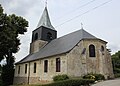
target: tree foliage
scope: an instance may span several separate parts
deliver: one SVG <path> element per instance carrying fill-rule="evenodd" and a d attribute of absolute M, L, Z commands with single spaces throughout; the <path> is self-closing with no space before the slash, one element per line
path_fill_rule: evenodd
<path fill-rule="evenodd" d="M 2 80 L 3 78 L 4 82 L 8 82 L 10 79 L 10 77 L 14 74 L 11 74 L 7 71 L 13 71 L 10 73 L 13 73 L 14 67 L 14 58 L 13 54 L 18 52 L 20 43 L 19 34 L 24 34 L 26 31 L 27 33 L 28 21 L 27 21 L 22 17 L 14 15 L 16 14 L 9 15 L 5 14 L 3 9 L 1 5 L 0 6 L 0 61 L 5 58 L 6 58 L 7 62 L 7 63 L 4 67 L 3 65 L 2 72 Z M 5 75 L 6 74 L 8 75 Z"/>
<path fill-rule="evenodd" d="M 112 56 L 113 69 L 115 75 L 119 75 L 118 74 L 120 75 L 120 51 L 119 51 L 114 54 Z"/>
<path fill-rule="evenodd" d="M 10 54 L 15 53 L 19 50 L 20 41 L 18 37 L 19 34 L 23 34 L 27 31 L 28 23 L 26 20 L 21 17 L 17 16 L 14 14 L 7 16 L 7 14 L 3 13 L 3 10 L 1 6 L 0 7 L 0 59 L 1 61 L 4 57 L 7 58 Z"/>

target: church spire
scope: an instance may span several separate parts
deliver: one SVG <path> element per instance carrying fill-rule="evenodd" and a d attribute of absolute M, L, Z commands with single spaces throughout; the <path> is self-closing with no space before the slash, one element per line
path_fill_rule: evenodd
<path fill-rule="evenodd" d="M 37 26 L 37 28 L 41 27 L 42 26 L 55 30 L 55 29 L 52 25 L 50 20 L 47 8 L 47 7 L 46 5 L 42 15 L 40 20 Z"/>

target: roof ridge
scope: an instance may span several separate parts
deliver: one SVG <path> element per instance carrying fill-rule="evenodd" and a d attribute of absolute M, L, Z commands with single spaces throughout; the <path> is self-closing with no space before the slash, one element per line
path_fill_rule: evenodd
<path fill-rule="evenodd" d="M 92 37 L 96 38 L 98 37 L 96 37 L 90 33 L 89 34 L 86 30 L 82 29 L 81 28 L 82 32 L 83 39 L 86 35 L 87 34 Z"/>
<path fill-rule="evenodd" d="M 81 36 L 84 37 L 85 33 L 83 32 L 85 32 L 90 35 L 96 38 L 98 38 L 93 35 L 89 33 L 85 30 L 83 29 L 81 29 L 73 32 L 71 32 L 65 35 L 58 38 L 57 39 L 64 37 L 68 35 L 73 34 L 77 32 L 81 31 Z M 55 39 L 54 38 L 54 40 L 55 40 Z"/>
<path fill-rule="evenodd" d="M 62 36 L 56 39 L 58 39 L 66 36 L 77 32 L 81 30 L 82 29 L 75 31 L 74 31 Z M 54 40 L 55 40 L 55 39 L 54 38 Z"/>

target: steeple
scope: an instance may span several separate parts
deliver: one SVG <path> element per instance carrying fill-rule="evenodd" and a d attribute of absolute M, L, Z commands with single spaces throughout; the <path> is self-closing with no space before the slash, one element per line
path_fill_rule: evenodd
<path fill-rule="evenodd" d="M 53 30 L 55 30 L 55 29 L 52 25 L 50 20 L 47 8 L 47 5 L 44 10 L 40 20 L 37 26 L 37 28 L 41 27 L 42 26 L 49 28 Z"/>
<path fill-rule="evenodd" d="M 53 26 L 52 26 L 49 16 L 47 9 L 47 4 L 44 10 L 40 20 L 38 24 L 36 29 L 32 32 L 32 41 L 30 45 L 30 54 L 40 51 L 38 50 L 43 47 L 45 45 L 47 44 L 45 43 L 48 43 L 57 38 L 57 32 Z"/>

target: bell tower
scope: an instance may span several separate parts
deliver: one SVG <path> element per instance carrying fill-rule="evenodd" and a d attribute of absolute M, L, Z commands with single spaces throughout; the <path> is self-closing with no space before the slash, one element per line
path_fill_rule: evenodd
<path fill-rule="evenodd" d="M 32 41 L 30 45 L 30 54 L 37 52 L 38 52 L 40 48 L 41 48 L 54 39 L 58 38 L 57 37 L 57 32 L 53 26 L 52 25 L 50 21 L 50 20 L 49 16 L 48 11 L 46 6 L 45 8 L 42 15 L 40 20 L 38 24 L 36 29 L 32 32 Z"/>

